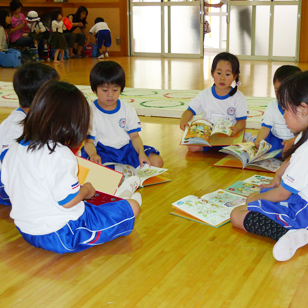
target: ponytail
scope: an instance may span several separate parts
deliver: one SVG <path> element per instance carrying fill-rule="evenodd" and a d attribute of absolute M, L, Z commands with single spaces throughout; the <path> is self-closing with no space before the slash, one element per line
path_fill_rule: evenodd
<path fill-rule="evenodd" d="M 237 76 L 235 80 L 236 84 L 234 88 L 230 91 L 229 95 L 232 96 L 237 92 L 238 88 L 239 81 L 239 77 Z"/>

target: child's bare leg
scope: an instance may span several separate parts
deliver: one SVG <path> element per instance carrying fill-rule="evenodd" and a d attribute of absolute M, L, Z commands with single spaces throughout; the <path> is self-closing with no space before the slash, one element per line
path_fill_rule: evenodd
<path fill-rule="evenodd" d="M 231 213 L 231 223 L 232 223 L 234 227 L 241 228 L 239 229 L 245 230 L 245 229 L 243 225 L 243 221 L 245 217 L 249 211 L 248 210 L 247 205 L 243 205 L 241 206 L 235 207 Z"/>
<path fill-rule="evenodd" d="M 138 202 L 136 200 L 132 199 L 127 199 L 127 200 L 129 203 L 133 211 L 135 217 L 137 217 L 139 215 L 140 211 L 140 206 Z"/>
<path fill-rule="evenodd" d="M 188 150 L 192 152 L 198 152 L 203 151 L 203 146 L 195 146 L 189 145 L 191 146 L 187 146 Z"/>
<path fill-rule="evenodd" d="M 38 43 L 37 40 L 35 40 L 33 39 L 34 44 L 37 50 L 38 47 Z"/>
<path fill-rule="evenodd" d="M 60 62 L 64 62 L 64 56 L 65 50 L 61 50 L 61 58 Z"/>
<path fill-rule="evenodd" d="M 56 59 L 58 59 L 58 55 L 60 51 L 60 49 L 58 49 L 55 51 L 54 58 L 54 63 L 59 63 L 61 62 Z"/>
<path fill-rule="evenodd" d="M 161 156 L 154 153 L 152 153 L 149 155 L 149 159 L 150 161 L 152 166 L 158 167 L 160 168 L 162 167 L 164 163 L 162 158 Z"/>

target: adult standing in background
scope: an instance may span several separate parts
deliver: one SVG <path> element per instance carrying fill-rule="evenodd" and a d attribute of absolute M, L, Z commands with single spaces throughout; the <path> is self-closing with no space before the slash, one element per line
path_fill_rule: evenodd
<path fill-rule="evenodd" d="M 238 21 L 240 30 L 239 33 L 240 38 L 239 39 L 241 43 L 241 51 L 244 55 L 246 51 L 244 34 L 246 33 L 250 39 L 251 37 L 251 14 L 249 9 L 245 6 L 239 6 L 241 7 L 237 7 Z M 207 7 L 221 8 L 223 5 L 228 3 L 228 0 L 220 0 L 220 2 L 215 4 L 210 4 L 206 1 L 205 0 L 204 5 L 207 9 Z M 239 1 L 246 1 L 244 0 L 236 0 Z M 232 1 L 237 1 L 235 0 L 229 0 Z"/>
<path fill-rule="evenodd" d="M 66 17 L 70 20 L 71 24 L 72 22 L 72 27 L 70 30 L 66 30 L 64 31 L 64 35 L 68 44 L 70 58 L 80 58 L 83 50 L 83 46 L 85 46 L 86 38 L 85 29 L 86 31 L 86 26 L 87 22 L 86 19 L 88 15 L 88 11 L 86 7 L 82 6 L 80 6 L 75 14 L 71 14 Z M 73 50 L 75 43 L 78 43 L 77 53 L 75 54 L 74 55 Z M 78 28 L 79 28 L 81 32 L 79 33 L 72 33 Z"/>

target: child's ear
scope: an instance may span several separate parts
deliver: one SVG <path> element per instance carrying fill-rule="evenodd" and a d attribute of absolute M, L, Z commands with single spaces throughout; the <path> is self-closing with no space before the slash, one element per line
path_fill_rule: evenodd
<path fill-rule="evenodd" d="M 300 108 L 299 110 L 301 115 L 304 117 L 308 116 L 308 105 L 306 103 L 302 102 L 299 107 Z"/>

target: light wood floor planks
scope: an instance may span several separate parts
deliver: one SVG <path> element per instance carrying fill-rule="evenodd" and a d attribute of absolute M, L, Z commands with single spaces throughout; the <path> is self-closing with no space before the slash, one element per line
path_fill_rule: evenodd
<path fill-rule="evenodd" d="M 188 153 L 186 148 L 178 145 L 182 136 L 178 119 L 140 117 L 143 125 L 141 136 L 144 142 L 160 150 L 172 182 L 140 189 L 143 199 L 141 215 L 136 219 L 134 231 L 130 235 L 76 254 L 59 255 L 32 247 L 22 239 L 9 216 L 10 208 L 0 205 L 0 307 L 139 307 L 144 308 L 169 307 L 232 307 L 236 308 L 293 307 L 308 308 L 308 247 L 301 248 L 290 261 L 282 263 L 276 262 L 271 254 L 274 241 L 237 230 L 229 224 L 217 229 L 170 215 L 171 203 L 189 194 L 201 195 L 228 186 L 236 181 L 247 178 L 256 173 L 252 171 L 211 167 L 223 155 L 215 151 L 204 153 Z M 110 58 L 123 65 L 127 76 L 127 86 L 139 88 L 202 89 L 212 83 L 209 72 L 212 55 L 203 60 L 136 58 Z M 242 61 L 241 90 L 246 96 L 273 96 L 272 77 L 275 69 L 283 63 Z M 77 84 L 88 84 L 89 73 L 96 59 L 77 59 L 55 66 L 62 79 Z M 12 81 L 14 69 L 0 69 L 0 80 Z M 6 108 L 0 108 L 0 122 L 12 111 Z M 307 69 L 307 64 L 298 64 L 303 69 Z"/>

